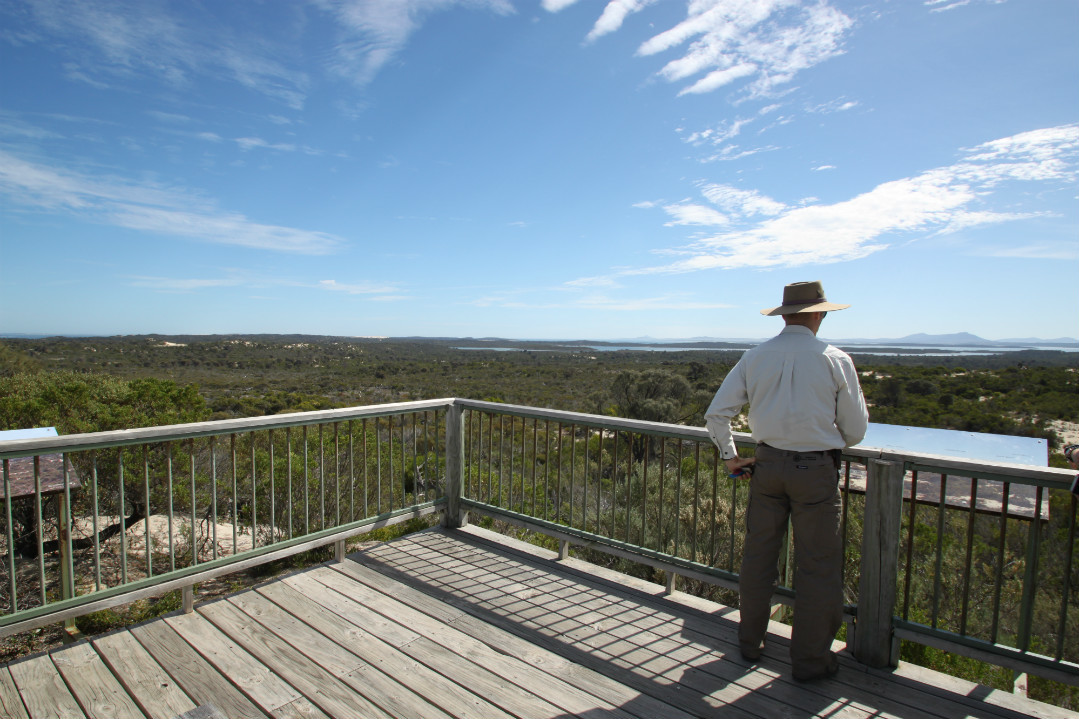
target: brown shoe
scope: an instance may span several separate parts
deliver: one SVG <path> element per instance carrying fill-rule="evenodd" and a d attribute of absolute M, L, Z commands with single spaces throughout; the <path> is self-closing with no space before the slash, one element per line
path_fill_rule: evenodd
<path fill-rule="evenodd" d="M 839 665 L 837 656 L 833 652 L 829 652 L 827 664 L 824 668 L 817 668 L 807 671 L 803 671 L 796 668 L 793 671 L 793 677 L 796 681 L 803 682 L 813 681 L 823 679 L 830 678 L 836 675 L 838 671 Z"/>
<path fill-rule="evenodd" d="M 762 641 L 758 646 L 754 647 L 750 645 L 740 644 L 741 657 L 748 662 L 753 663 L 757 662 L 763 654 L 763 648 L 764 644 Z"/>

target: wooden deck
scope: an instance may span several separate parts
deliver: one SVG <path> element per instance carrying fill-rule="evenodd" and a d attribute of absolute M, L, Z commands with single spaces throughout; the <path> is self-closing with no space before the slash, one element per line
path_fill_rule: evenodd
<path fill-rule="evenodd" d="M 891 672 L 868 670 L 845 655 L 836 678 L 804 685 L 791 680 L 785 628 L 775 624 L 763 661 L 753 667 L 741 659 L 736 646 L 737 611 L 645 583 L 571 559 L 559 563 L 552 554 L 476 528 L 418 533 L 356 554 L 343 563 L 316 567 L 219 600 L 197 605 L 193 614 L 169 616 L 0 667 L 0 715 L 15 717 L 174 717 L 212 704 L 226 717 L 562 717 L 601 718 L 776 717 L 1061 717 L 1075 714 L 910 666 Z"/>

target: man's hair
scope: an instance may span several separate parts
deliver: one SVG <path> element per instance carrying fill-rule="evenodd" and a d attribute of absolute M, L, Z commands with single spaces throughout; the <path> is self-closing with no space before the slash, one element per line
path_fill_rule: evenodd
<path fill-rule="evenodd" d="M 813 312 L 803 312 L 799 313 L 795 313 L 783 315 L 784 320 L 787 325 L 807 325 L 811 320 L 811 315 L 817 314 Z"/>

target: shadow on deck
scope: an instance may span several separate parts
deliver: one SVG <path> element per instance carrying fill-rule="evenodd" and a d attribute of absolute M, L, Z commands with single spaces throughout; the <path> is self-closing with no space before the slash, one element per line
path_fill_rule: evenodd
<path fill-rule="evenodd" d="M 162 618 L 0 667 L 0 715 L 15 717 L 174 717 L 210 704 L 226 717 L 582 717 L 686 718 L 691 717 L 1063 717 L 1070 712 L 908 665 L 891 672 L 868 669 L 844 655 L 836 678 L 802 685 L 791 680 L 787 650 L 788 628 L 774 623 L 763 661 L 753 666 L 741 659 L 736 643 L 737 611 L 684 594 L 665 596 L 662 588 L 575 560 L 555 561 L 555 554 L 476 528 L 420 532 L 350 556 L 345 562 L 322 565 L 198 607 L 194 613 Z"/>

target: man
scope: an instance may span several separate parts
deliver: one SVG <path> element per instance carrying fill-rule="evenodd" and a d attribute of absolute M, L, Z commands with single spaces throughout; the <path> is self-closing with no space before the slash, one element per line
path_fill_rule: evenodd
<path fill-rule="evenodd" d="M 796 596 L 790 654 L 795 679 L 805 681 L 834 675 L 839 666 L 830 646 L 842 621 L 842 577 L 843 549 L 840 531 L 841 505 L 838 476 L 841 449 L 861 442 L 867 429 L 868 413 L 852 360 L 847 354 L 815 337 L 827 312 L 850 307 L 827 301 L 820 281 L 792 283 L 784 288 L 782 306 L 760 311 L 767 316 L 783 316 L 787 325 L 779 335 L 746 352 L 724 380 L 705 416 L 707 429 L 731 475 L 751 475 L 744 555 L 740 576 L 740 644 L 743 657 L 752 662 L 762 655 L 772 597 L 778 576 L 778 557 L 790 517 L 794 533 L 796 570 L 795 579 Z M 729 422 L 749 402 L 749 425 L 758 447 L 754 458 L 738 458 Z"/>

